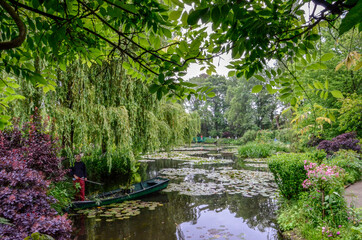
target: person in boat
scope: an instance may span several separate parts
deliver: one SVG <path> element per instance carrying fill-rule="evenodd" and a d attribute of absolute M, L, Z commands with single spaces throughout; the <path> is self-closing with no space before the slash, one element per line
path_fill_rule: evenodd
<path fill-rule="evenodd" d="M 87 176 L 85 163 L 81 161 L 81 159 L 83 156 L 83 154 L 77 154 L 79 155 L 75 155 L 75 160 L 76 160 L 73 167 L 71 169 L 71 175 L 73 178 L 73 182 L 74 188 L 78 182 L 79 183 L 81 188 L 80 189 L 77 193 L 76 198 L 76 200 L 84 201 L 85 199 L 85 181 L 87 181 Z"/>

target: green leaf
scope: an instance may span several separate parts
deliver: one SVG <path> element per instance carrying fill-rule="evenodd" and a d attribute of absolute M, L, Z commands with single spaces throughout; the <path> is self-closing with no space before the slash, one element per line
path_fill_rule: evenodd
<path fill-rule="evenodd" d="M 316 49 L 314 47 L 310 42 L 306 41 L 305 43 L 304 41 L 304 45 L 309 49 L 313 49 L 311 50 Z"/>
<path fill-rule="evenodd" d="M 263 77 L 259 75 L 254 75 L 254 77 L 263 82 L 265 82 L 265 81 L 264 77 Z"/>
<path fill-rule="evenodd" d="M 203 8 L 205 9 L 199 9 L 191 12 L 187 19 L 187 24 L 189 25 L 193 25 L 197 24 L 198 20 L 202 18 L 204 14 L 205 16 L 206 12 L 207 14 L 208 8 Z"/>
<path fill-rule="evenodd" d="M 178 10 L 180 11 L 172 11 L 169 16 L 169 19 L 172 20 L 178 20 L 180 17 L 182 13 L 182 10 Z"/>
<path fill-rule="evenodd" d="M 219 21 L 220 15 L 220 10 L 218 6 L 215 6 L 211 11 L 211 18 L 214 23 L 217 23 Z"/>
<path fill-rule="evenodd" d="M 334 53 L 328 53 L 324 54 L 321 58 L 321 61 L 326 61 L 330 60 L 334 57 Z"/>
<path fill-rule="evenodd" d="M 184 7 L 184 4 L 178 0 L 171 0 L 174 4 L 182 8 Z"/>
<path fill-rule="evenodd" d="M 157 91 L 157 99 L 160 100 L 162 99 L 163 91 L 162 93 L 162 88 L 159 88 Z"/>
<path fill-rule="evenodd" d="M 280 92 L 282 94 L 287 93 L 292 91 L 292 89 L 288 87 L 287 88 L 283 88 Z"/>
<path fill-rule="evenodd" d="M 356 65 L 353 70 L 356 71 L 358 71 L 362 66 L 362 61 L 361 61 L 357 64 Z"/>
<path fill-rule="evenodd" d="M 331 91 L 331 94 L 336 98 L 344 98 L 343 94 L 339 91 L 337 90 L 333 90 L 335 91 Z"/>
<path fill-rule="evenodd" d="M 323 85 L 318 81 L 313 81 L 313 84 L 316 89 L 323 89 Z"/>
<path fill-rule="evenodd" d="M 217 95 L 213 92 L 211 92 L 206 95 L 211 98 L 212 98 L 216 96 Z"/>
<path fill-rule="evenodd" d="M 327 79 L 325 82 L 325 89 L 327 89 L 328 91 L 329 83 Z"/>
<path fill-rule="evenodd" d="M 282 94 L 280 97 L 281 100 L 283 100 L 292 95 L 290 94 L 292 93 L 284 93 L 286 94 Z"/>
<path fill-rule="evenodd" d="M 162 32 L 164 33 L 167 38 L 171 39 L 172 38 L 172 34 L 170 30 L 165 28 L 162 28 Z"/>
<path fill-rule="evenodd" d="M 341 24 L 339 28 L 339 34 L 341 35 L 348 31 L 349 30 L 357 24 L 360 24 L 361 27 L 362 15 L 362 1 L 358 1 L 356 5 L 352 8 L 342 20 Z"/>
<path fill-rule="evenodd" d="M 331 121 L 335 122 L 336 121 L 335 117 L 332 113 L 328 113 L 328 117 L 332 120 Z"/>
<path fill-rule="evenodd" d="M 319 40 L 321 36 L 318 34 L 313 34 L 309 35 L 306 39 L 311 41 L 315 41 Z"/>
<path fill-rule="evenodd" d="M 149 88 L 150 93 L 152 94 L 156 92 L 160 87 L 160 85 L 154 84 L 152 84 Z"/>
<path fill-rule="evenodd" d="M 266 74 L 269 79 L 271 79 L 271 73 L 270 75 L 269 71 L 265 71 Z"/>
<path fill-rule="evenodd" d="M 197 87 L 198 85 L 194 83 L 188 82 L 180 82 L 180 84 L 188 87 Z"/>
<path fill-rule="evenodd" d="M 165 77 L 163 73 L 160 73 L 158 77 L 158 79 L 161 84 L 164 83 Z"/>
<path fill-rule="evenodd" d="M 234 76 L 236 72 L 234 71 L 229 71 L 228 73 L 228 77 L 230 77 Z"/>
<path fill-rule="evenodd" d="M 257 85 L 252 88 L 252 93 L 258 93 L 262 90 L 263 86 L 261 85 Z"/>
<path fill-rule="evenodd" d="M 274 77 L 277 75 L 276 71 L 273 69 L 271 69 L 271 72 Z"/>
<path fill-rule="evenodd" d="M 284 114 L 293 108 L 290 107 L 282 111 L 282 114 Z"/>
<path fill-rule="evenodd" d="M 271 85 L 269 83 L 268 85 L 267 83 L 266 88 L 270 95 L 271 94 L 274 94 L 279 91 L 277 89 L 273 89 Z"/>
<path fill-rule="evenodd" d="M 293 97 L 290 102 L 291 105 L 294 106 L 295 106 L 297 101 L 296 97 Z"/>
<path fill-rule="evenodd" d="M 314 63 L 310 65 L 306 68 L 309 70 L 316 70 L 327 69 L 327 66 L 325 64 L 321 63 Z"/>

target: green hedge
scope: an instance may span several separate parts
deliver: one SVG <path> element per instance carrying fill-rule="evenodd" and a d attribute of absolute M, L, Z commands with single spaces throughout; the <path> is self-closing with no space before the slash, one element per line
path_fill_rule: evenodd
<path fill-rule="evenodd" d="M 270 170 L 273 174 L 277 185 L 283 197 L 287 199 L 297 199 L 299 194 L 303 191 L 302 182 L 307 178 L 306 174 L 306 170 L 304 168 L 304 162 L 307 158 L 306 154 L 289 153 L 291 154 L 281 154 L 270 157 L 267 162 Z"/>

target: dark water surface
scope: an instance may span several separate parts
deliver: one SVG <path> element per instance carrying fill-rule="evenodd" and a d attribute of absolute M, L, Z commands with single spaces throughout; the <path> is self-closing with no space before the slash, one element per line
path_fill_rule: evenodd
<path fill-rule="evenodd" d="M 83 240 L 110 240 L 117 239 L 148 240 L 215 239 L 228 239 L 232 240 L 241 239 L 253 240 L 274 239 L 283 239 L 279 236 L 275 220 L 276 200 L 258 195 L 253 197 L 244 197 L 240 194 L 231 194 L 225 193 L 217 195 L 201 196 L 195 196 L 181 195 L 177 192 L 159 192 L 140 200 L 150 202 L 158 202 L 164 204 L 154 210 L 142 209 L 140 214 L 127 219 L 108 222 L 104 219 L 97 221 L 93 218 L 89 218 L 85 215 L 76 215 L 71 217 L 74 223 L 74 239 Z M 153 162 L 141 163 L 140 172 L 143 179 L 150 178 L 158 176 L 161 169 L 168 168 L 182 168 L 182 161 L 164 159 Z M 183 181 L 200 182 L 204 181 L 202 176 L 193 175 L 195 176 L 185 176 Z M 113 180 L 113 182 L 108 184 L 104 190 L 109 190 L 118 186 L 117 180 Z M 241 168 L 235 159 L 233 164 L 223 164 L 221 165 L 235 168 Z M 215 165 L 203 165 L 194 167 L 208 169 L 216 167 Z M 221 158 L 235 158 L 232 154 L 225 154 Z M 172 178 L 170 182 L 176 182 Z"/>

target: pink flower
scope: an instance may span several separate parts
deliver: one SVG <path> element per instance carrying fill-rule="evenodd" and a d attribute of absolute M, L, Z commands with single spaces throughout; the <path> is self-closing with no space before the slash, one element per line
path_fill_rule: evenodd
<path fill-rule="evenodd" d="M 340 235 L 340 232 L 339 231 L 335 234 Z"/>
<path fill-rule="evenodd" d="M 340 228 L 343 226 L 341 225 L 337 226 Z"/>

